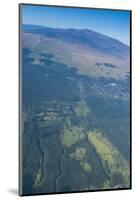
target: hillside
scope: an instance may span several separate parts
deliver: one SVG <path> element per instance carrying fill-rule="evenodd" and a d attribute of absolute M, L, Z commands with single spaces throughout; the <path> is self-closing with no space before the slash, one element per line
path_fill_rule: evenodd
<path fill-rule="evenodd" d="M 98 77 L 100 76 L 105 77 L 111 77 L 117 79 L 124 79 L 128 75 L 129 71 L 129 47 L 119 41 L 96 32 L 89 30 L 85 29 L 81 30 L 75 29 L 57 29 L 46 27 L 37 26 L 31 25 L 23 25 L 23 32 L 24 30 L 23 38 L 23 42 L 24 46 L 32 49 L 33 53 L 32 58 L 34 58 L 36 62 L 40 62 L 40 58 L 36 55 L 41 53 L 54 54 L 54 60 L 73 67 L 77 68 L 79 73 L 84 74 L 91 76 Z"/>
<path fill-rule="evenodd" d="M 23 194 L 29 194 L 52 193 L 111 189 L 130 188 L 130 82 L 129 47 L 122 43 L 116 40 L 90 30 L 64 29 L 57 29 L 46 27 L 28 25 L 24 25 L 22 35 L 22 68 L 21 72 L 22 80 L 22 117 L 23 155 L 23 161 L 22 172 L 23 182 L 22 186 Z"/>

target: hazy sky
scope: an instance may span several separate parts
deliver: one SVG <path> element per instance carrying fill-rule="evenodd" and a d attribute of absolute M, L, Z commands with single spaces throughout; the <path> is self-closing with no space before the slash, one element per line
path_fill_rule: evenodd
<path fill-rule="evenodd" d="M 25 24 L 30 24 L 47 26 L 59 28 L 77 28 L 82 29 L 87 28 L 91 30 L 96 31 L 117 39 L 123 42 L 124 43 L 129 45 L 130 35 L 130 12 L 128 11 L 114 11 L 110 10 L 92 9 L 79 9 L 73 8 L 53 7 L 43 6 L 27 5 L 23 5 L 22 8 L 22 23 Z"/>

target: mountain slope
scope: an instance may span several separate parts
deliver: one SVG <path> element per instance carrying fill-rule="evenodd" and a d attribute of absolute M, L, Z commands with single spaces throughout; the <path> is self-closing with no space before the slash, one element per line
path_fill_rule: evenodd
<path fill-rule="evenodd" d="M 94 32 L 86 29 L 82 30 L 72 29 L 57 29 L 46 27 L 37 26 L 31 25 L 23 25 L 23 47 L 32 49 L 33 53 L 32 57 L 35 59 L 35 62 L 40 62 L 41 55 L 39 54 L 45 53 L 54 54 L 54 60 L 63 64 L 66 64 L 73 67 L 77 68 L 79 73 L 84 74 L 91 76 L 97 77 L 101 76 L 102 77 L 111 77 L 117 79 L 123 79 L 128 75 L 129 71 L 129 47 L 122 43 L 117 40 L 113 39 L 99 33 Z"/>
<path fill-rule="evenodd" d="M 28 25 L 24 25 L 23 28 L 24 32 L 38 34 L 45 36 L 49 38 L 53 38 L 63 40 L 67 39 L 65 40 L 68 42 L 79 43 L 87 46 L 94 49 L 94 48 L 106 53 L 113 54 L 117 56 L 125 57 L 127 58 L 129 54 L 129 47 L 121 42 L 117 40 L 104 35 L 90 30 L 88 29 L 81 29 L 83 30 L 77 29 L 63 29 L 44 27 L 40 26 Z"/>
<path fill-rule="evenodd" d="M 83 30 L 67 29 L 67 30 L 36 26 L 24 26 L 22 37 L 22 68 L 21 72 L 22 80 L 22 105 L 19 107 L 22 108 L 21 117 L 22 128 L 23 158 L 22 173 L 23 181 L 22 186 L 23 194 L 36 194 L 62 192 L 82 191 L 126 188 L 130 188 L 130 87 L 129 58 L 128 54 L 129 48 L 125 45 L 116 40 L 88 30 Z"/>

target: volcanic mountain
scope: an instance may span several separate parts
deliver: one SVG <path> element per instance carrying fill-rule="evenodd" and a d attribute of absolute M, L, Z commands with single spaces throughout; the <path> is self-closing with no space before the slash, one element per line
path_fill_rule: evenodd
<path fill-rule="evenodd" d="M 69 29 L 65 29 L 45 27 L 34 25 L 23 25 L 23 46 L 26 48 L 30 48 L 35 53 L 31 56 L 35 59 L 35 62 L 39 62 L 40 52 L 43 53 L 54 54 L 54 60 L 73 67 L 77 68 L 79 73 L 84 74 L 95 77 L 109 77 L 117 79 L 123 79 L 128 75 L 129 71 L 129 47 L 125 44 L 117 40 L 102 34 L 92 31 L 88 29 L 75 29 L 71 28 Z"/>

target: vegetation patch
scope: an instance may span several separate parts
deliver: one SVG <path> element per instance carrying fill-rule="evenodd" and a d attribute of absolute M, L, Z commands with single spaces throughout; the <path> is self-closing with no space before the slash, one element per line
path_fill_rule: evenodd
<path fill-rule="evenodd" d="M 75 151 L 75 156 L 77 160 L 82 160 L 84 157 L 86 152 L 85 148 L 77 148 Z"/>
<path fill-rule="evenodd" d="M 92 168 L 90 164 L 86 162 L 82 162 L 80 163 L 84 171 L 89 172 L 93 171 L 92 170 Z"/>
<path fill-rule="evenodd" d="M 110 180 L 106 180 L 103 184 L 102 189 L 111 189 L 112 188 L 111 181 Z"/>
<path fill-rule="evenodd" d="M 92 169 L 91 165 L 87 162 L 86 155 L 86 149 L 84 148 L 76 148 L 75 152 L 70 154 L 70 158 L 74 158 L 79 161 L 80 165 L 84 171 L 89 172 L 93 171 L 92 170 Z"/>
<path fill-rule="evenodd" d="M 106 172 L 111 179 L 111 183 L 112 181 L 113 176 L 114 178 L 114 174 L 119 174 L 122 176 L 123 180 L 123 184 L 128 187 L 130 181 L 129 180 L 130 174 L 130 170 L 127 162 L 123 157 L 119 151 L 108 141 L 108 139 L 103 136 L 102 133 L 97 130 L 93 130 L 95 131 L 89 131 L 88 133 L 88 137 L 90 142 L 94 147 L 97 153 L 101 159 L 102 163 L 103 166 Z M 109 183 L 108 182 L 104 184 L 106 185 L 106 184 L 108 185 Z"/>
<path fill-rule="evenodd" d="M 83 139 L 85 136 L 83 132 L 84 131 L 82 127 L 81 126 L 75 127 L 77 126 L 71 126 L 71 125 L 68 121 L 68 124 L 64 125 L 64 129 L 63 134 L 61 138 L 62 142 L 66 147 L 70 147 L 77 142 Z"/>
<path fill-rule="evenodd" d="M 90 112 L 88 107 L 85 101 L 83 100 L 81 101 L 76 103 L 76 105 L 74 109 L 76 115 L 79 116 L 83 116 L 88 115 L 89 111 Z"/>
<path fill-rule="evenodd" d="M 38 189 L 42 184 L 42 178 L 43 174 L 41 168 L 40 168 L 37 173 L 34 181 L 34 186 L 33 187 L 34 189 Z"/>
<path fill-rule="evenodd" d="M 45 117 L 44 118 L 45 121 L 55 121 L 57 118 L 57 113 L 53 112 L 47 112 Z"/>

